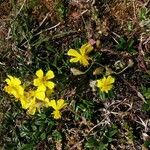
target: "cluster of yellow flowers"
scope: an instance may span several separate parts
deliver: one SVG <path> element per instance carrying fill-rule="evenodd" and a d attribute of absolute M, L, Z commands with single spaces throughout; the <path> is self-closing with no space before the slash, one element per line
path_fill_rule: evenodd
<path fill-rule="evenodd" d="M 60 110 L 66 106 L 66 102 L 62 99 L 56 100 L 50 99 L 50 94 L 54 92 L 55 83 L 50 80 L 54 78 L 54 71 L 50 70 L 44 75 L 44 73 L 40 68 L 37 72 L 36 70 L 36 76 L 37 76 L 33 81 L 32 85 L 26 87 L 26 86 L 21 83 L 20 79 L 12 76 L 8 75 L 8 78 L 5 80 L 7 84 L 4 88 L 5 91 L 9 94 L 14 96 L 16 101 L 20 101 L 21 105 L 23 109 L 27 110 L 27 114 L 34 115 L 36 111 L 40 112 L 41 108 L 46 107 L 51 107 L 54 109 L 53 114 L 52 112 L 54 118 L 57 119 L 61 118 L 61 114 Z M 79 50 L 79 51 L 74 49 L 70 49 L 67 54 L 73 57 L 70 60 L 71 63 L 76 63 L 78 62 L 86 68 L 89 64 L 89 60 L 93 60 L 87 55 L 93 50 L 92 44 L 86 43 Z M 104 77 L 101 79 L 97 80 L 96 85 L 100 90 L 102 92 L 108 93 L 112 88 L 115 81 L 115 79 L 109 75 L 108 77 Z"/>
<path fill-rule="evenodd" d="M 89 43 L 87 43 L 82 46 L 81 47 L 79 50 L 71 49 L 69 50 L 67 54 L 68 56 L 72 56 L 73 58 L 70 59 L 71 64 L 72 63 L 76 63 L 78 62 L 85 67 L 87 67 L 89 64 L 89 60 L 93 60 L 87 55 L 93 50 L 93 46 Z M 106 77 L 105 76 L 101 79 L 97 80 L 97 86 L 100 90 L 102 92 L 108 93 L 109 90 L 110 92 L 111 88 L 112 90 L 113 84 L 115 81 L 115 79 L 114 78 L 110 76 Z"/>
<path fill-rule="evenodd" d="M 40 113 L 40 109 L 44 107 L 51 107 L 54 109 L 53 113 L 52 113 L 55 119 L 57 119 L 61 118 L 61 114 L 60 110 L 66 106 L 66 104 L 64 100 L 63 99 L 55 100 L 51 100 L 47 97 L 50 96 L 46 93 L 52 93 L 54 89 L 55 85 L 55 83 L 49 80 L 54 78 L 54 74 L 53 71 L 49 70 L 46 74 L 45 77 L 43 72 L 40 68 L 36 73 L 37 78 L 33 80 L 33 83 L 32 88 L 27 87 L 23 86 L 19 78 L 18 78 L 8 75 L 8 78 L 5 80 L 7 84 L 4 88 L 5 91 L 9 94 L 14 96 L 16 100 L 16 101 L 20 101 L 22 108 L 27 110 L 27 113 L 31 115 L 34 115 L 36 111 L 39 111 Z"/>

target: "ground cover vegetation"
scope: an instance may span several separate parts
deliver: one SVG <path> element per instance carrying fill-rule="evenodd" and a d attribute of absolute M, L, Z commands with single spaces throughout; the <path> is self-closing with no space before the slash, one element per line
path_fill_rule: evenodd
<path fill-rule="evenodd" d="M 150 0 L 56 0 L 0 0 L 0 104 L 0 149 L 5 150 L 35 150 L 117 150 L 146 150 L 150 149 L 150 16 Z"/>

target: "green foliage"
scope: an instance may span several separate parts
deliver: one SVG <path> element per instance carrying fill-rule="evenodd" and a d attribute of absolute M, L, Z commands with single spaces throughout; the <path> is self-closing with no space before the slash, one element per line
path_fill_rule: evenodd
<path fill-rule="evenodd" d="M 76 105 L 75 112 L 79 113 L 80 111 L 80 115 L 86 118 L 87 119 L 92 119 L 93 115 L 94 110 L 93 112 L 94 105 L 92 101 L 88 100 L 83 100 L 83 99 L 78 103 Z M 78 116 L 74 116 L 76 117 L 74 118 L 78 120 Z"/>
<path fill-rule="evenodd" d="M 141 21 L 146 20 L 149 18 L 149 14 L 150 10 L 148 8 L 144 7 L 140 9 L 139 14 L 139 18 Z"/>
<path fill-rule="evenodd" d="M 146 28 L 149 32 L 150 28 L 150 20 L 149 16 L 150 14 L 150 10 L 148 8 L 144 7 L 142 8 L 141 8 L 138 15 L 139 15 L 140 25 L 141 27 L 145 27 L 145 30 Z"/>
<path fill-rule="evenodd" d="M 143 109 L 144 111 L 148 111 L 149 113 L 150 109 L 150 88 L 147 88 L 143 86 L 141 88 L 142 92 L 146 99 L 146 103 L 143 104 Z"/>
<path fill-rule="evenodd" d="M 56 125 L 54 121 L 48 116 L 44 114 L 38 114 L 37 116 L 30 118 L 25 118 L 23 117 L 23 113 L 18 111 L 18 108 L 15 109 L 17 109 L 16 113 L 14 110 L 13 113 L 9 112 L 8 111 L 5 115 L 4 121 L 2 126 L 3 140 L 4 143 L 8 143 L 3 147 L 6 149 L 20 149 L 22 150 L 31 149 L 31 150 L 36 148 L 36 147 L 39 142 L 48 142 L 49 135 L 51 135 Z M 9 129 L 9 132 L 6 130 Z"/>
<path fill-rule="evenodd" d="M 17 9 L 17 3 L 16 5 L 14 1 L 14 5 L 16 12 L 16 16 L 14 15 L 11 20 L 11 38 L 13 41 L 16 47 L 15 47 L 18 53 L 21 54 L 29 54 L 25 60 L 24 55 L 19 55 L 16 56 L 15 60 L 21 66 L 18 66 L 17 73 L 15 69 L 15 74 L 21 74 L 22 76 L 26 74 L 33 74 L 37 68 L 43 68 L 43 70 L 47 70 L 51 68 L 54 68 L 58 74 L 65 74 L 62 72 L 66 71 L 66 68 L 68 68 L 68 63 L 66 63 L 65 54 L 64 50 L 61 50 L 61 53 L 57 48 L 56 50 L 56 45 L 52 42 L 51 42 L 53 37 L 47 36 L 42 32 L 46 33 L 45 32 L 45 27 L 43 27 L 43 26 L 39 28 L 39 22 L 37 22 L 37 18 L 30 14 L 39 5 L 38 1 L 35 2 L 34 0 L 30 0 L 26 2 L 20 12 L 18 7 Z M 59 7 L 60 10 L 63 5 L 62 3 L 57 3 L 59 4 L 58 9 Z M 30 59 L 27 62 L 26 59 Z"/>
<path fill-rule="evenodd" d="M 146 101 L 147 102 L 143 104 L 143 110 L 149 112 L 150 112 L 150 99 Z"/>
<path fill-rule="evenodd" d="M 105 93 L 101 91 L 98 91 L 98 95 L 101 101 L 104 102 L 108 100 L 109 99 L 114 97 L 114 95 L 113 91 L 109 91 L 109 93 Z"/>
<path fill-rule="evenodd" d="M 150 147 L 150 140 L 148 140 L 144 142 L 144 148 L 145 146 L 148 150 Z"/>
<path fill-rule="evenodd" d="M 126 138 L 128 141 L 128 143 L 132 144 L 135 139 L 135 136 L 133 134 L 133 129 L 129 126 L 127 122 L 124 123 L 124 128 L 126 131 Z"/>
<path fill-rule="evenodd" d="M 150 99 L 150 88 L 147 88 L 143 87 L 143 93 L 146 98 L 146 99 Z"/>
<path fill-rule="evenodd" d="M 61 2 L 63 1 L 58 0 L 56 7 L 57 15 L 58 13 L 59 18 L 64 20 L 65 19 L 66 19 L 68 11 L 68 7 L 66 6 L 68 6 L 67 1 Z"/>
<path fill-rule="evenodd" d="M 133 40 L 129 40 L 129 41 L 124 38 L 125 37 L 120 37 L 117 42 L 116 49 L 120 51 L 126 51 L 131 53 L 135 53 L 136 52 L 134 48 L 133 47 L 135 41 Z"/>
<path fill-rule="evenodd" d="M 53 130 L 52 136 L 55 141 L 62 140 L 62 136 L 60 132 L 56 130 L 54 132 Z"/>
<path fill-rule="evenodd" d="M 29 18 L 29 14 L 31 10 L 32 9 L 38 4 L 33 2 L 35 1 L 31 1 L 26 4 L 25 5 L 21 10 L 20 12 L 19 9 L 21 8 L 17 8 L 15 9 L 16 11 L 16 16 L 13 16 L 11 22 L 11 32 L 12 38 L 16 44 L 16 45 L 20 47 L 22 45 L 25 43 L 30 44 L 33 42 L 33 36 L 34 38 L 33 29 L 34 27 L 35 29 L 36 23 L 33 17 L 31 15 Z M 18 6 L 14 4 L 14 7 Z"/>
<path fill-rule="evenodd" d="M 91 149 L 96 150 L 107 150 L 108 148 L 108 144 L 105 144 L 93 138 L 89 138 L 86 143 L 85 145 L 86 149 L 90 149 L 89 150 Z"/>
<path fill-rule="evenodd" d="M 102 135 L 98 136 L 94 135 L 94 136 L 88 138 L 85 144 L 85 147 L 90 150 L 90 149 L 97 150 L 105 150 L 109 149 L 109 145 L 113 140 L 113 138 L 117 135 L 118 131 L 118 127 L 114 124 L 111 125 L 113 126 L 106 128 L 104 128 L 101 132 Z"/>
<path fill-rule="evenodd" d="M 113 141 L 113 137 L 117 134 L 118 130 L 118 127 L 114 124 L 112 124 L 111 127 L 110 127 L 106 129 L 104 134 L 103 137 L 103 142 L 105 143 L 109 142 L 107 143 L 111 143 Z"/>

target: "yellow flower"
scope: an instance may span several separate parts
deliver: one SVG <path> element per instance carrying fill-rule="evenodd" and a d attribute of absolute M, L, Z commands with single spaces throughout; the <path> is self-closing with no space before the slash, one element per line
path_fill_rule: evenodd
<path fill-rule="evenodd" d="M 31 104 L 32 101 L 36 99 L 34 91 L 30 91 L 32 90 L 29 91 L 24 93 L 24 94 L 20 99 L 21 104 L 23 109 L 28 109 Z"/>
<path fill-rule="evenodd" d="M 19 98 L 24 94 L 24 89 L 21 85 L 21 82 L 18 78 L 8 75 L 8 78 L 5 80 L 7 84 L 4 88 L 5 91 L 11 95 L 12 95 L 16 98 L 18 99 Z"/>
<path fill-rule="evenodd" d="M 23 109 L 28 109 L 27 113 L 31 115 L 34 115 L 37 109 L 40 113 L 40 109 L 43 107 L 49 107 L 49 102 L 48 98 L 45 98 L 45 91 L 39 91 L 39 89 L 38 89 L 34 91 L 32 91 L 32 90 L 28 92 L 25 92 L 24 96 L 20 99 L 21 103 Z"/>
<path fill-rule="evenodd" d="M 105 77 L 102 79 L 97 80 L 97 87 L 100 88 L 101 91 L 104 92 L 108 93 L 108 91 L 112 89 L 113 84 L 115 81 L 115 79 L 113 77 L 109 76 L 107 78 Z"/>
<path fill-rule="evenodd" d="M 54 78 L 54 74 L 53 71 L 49 70 L 46 74 L 45 77 L 43 72 L 40 68 L 36 73 L 36 74 L 38 78 L 34 79 L 34 86 L 38 86 L 37 87 L 42 89 L 45 90 L 46 90 L 46 88 L 50 89 L 51 91 L 54 87 L 55 85 L 52 81 L 48 81 L 53 78 Z"/>
<path fill-rule="evenodd" d="M 74 49 L 70 49 L 67 54 L 69 56 L 71 56 L 74 57 L 69 60 L 71 61 L 69 62 L 74 63 L 78 62 L 85 67 L 89 65 L 89 60 L 91 59 L 88 55 L 93 49 L 93 47 L 88 43 L 84 44 L 79 50 L 79 53 L 78 51 Z"/>
<path fill-rule="evenodd" d="M 60 110 L 64 107 L 66 106 L 66 104 L 63 99 L 59 99 L 56 103 L 56 100 L 51 100 L 49 104 L 49 106 L 53 107 L 54 110 L 52 114 L 54 115 L 54 119 L 60 119 L 61 118 L 61 114 Z"/>
<path fill-rule="evenodd" d="M 40 109 L 44 107 L 49 107 L 49 103 L 50 103 L 48 98 L 46 98 L 42 101 L 35 99 L 32 100 L 28 108 L 28 109 L 27 113 L 31 115 L 34 115 L 37 109 L 38 112 L 40 112 Z"/>

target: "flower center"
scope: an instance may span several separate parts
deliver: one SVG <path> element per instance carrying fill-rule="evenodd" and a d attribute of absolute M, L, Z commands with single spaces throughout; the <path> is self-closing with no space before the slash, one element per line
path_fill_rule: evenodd
<path fill-rule="evenodd" d="M 41 83 L 45 84 L 47 82 L 47 78 L 45 77 L 44 76 L 41 80 Z"/>

